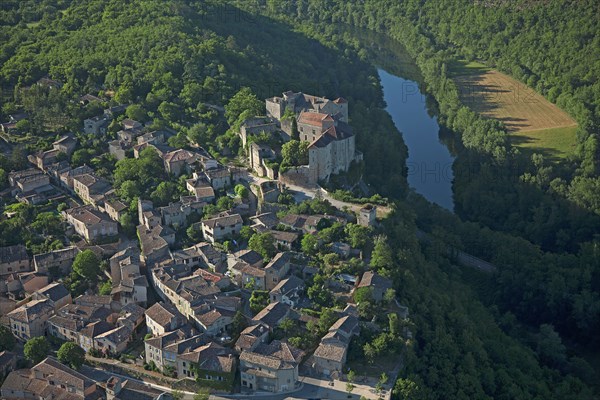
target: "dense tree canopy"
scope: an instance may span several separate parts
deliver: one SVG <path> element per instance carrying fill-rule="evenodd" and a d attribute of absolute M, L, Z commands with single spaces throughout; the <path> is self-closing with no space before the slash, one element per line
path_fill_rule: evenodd
<path fill-rule="evenodd" d="M 69 365 L 72 369 L 78 370 L 82 366 L 85 359 L 85 352 L 83 349 L 73 342 L 67 342 L 62 344 L 57 353 L 57 357 L 60 362 Z"/>

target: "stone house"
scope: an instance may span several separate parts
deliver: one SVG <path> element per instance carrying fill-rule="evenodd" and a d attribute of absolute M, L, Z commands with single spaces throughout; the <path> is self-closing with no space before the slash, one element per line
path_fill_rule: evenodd
<path fill-rule="evenodd" d="M 21 244 L 3 247 L 0 247 L 0 276 L 7 275 L 17 272 L 26 272 L 31 271 L 31 267 L 29 257 L 25 246 Z"/>
<path fill-rule="evenodd" d="M 358 285 L 357 286 L 357 290 L 363 288 L 370 288 L 372 296 L 375 301 L 379 302 L 383 301 L 384 296 L 387 290 L 393 288 L 393 284 L 392 281 L 380 275 L 373 271 L 365 271 Z"/>
<path fill-rule="evenodd" d="M 33 293 L 32 298 L 34 300 L 42 300 L 46 299 L 49 303 L 54 309 L 56 311 L 61 308 L 68 304 L 72 304 L 72 298 L 70 293 L 67 289 L 63 284 L 58 282 L 54 282 L 40 289 Z"/>
<path fill-rule="evenodd" d="M 269 344 L 260 344 L 252 351 L 241 351 L 240 360 L 241 384 L 242 388 L 257 391 L 266 391 L 275 393 L 288 391 L 295 388 L 298 380 L 298 366 L 304 355 L 304 352 L 285 343 L 276 340 Z"/>
<path fill-rule="evenodd" d="M 265 271 L 266 275 L 265 278 L 266 290 L 272 290 L 282 279 L 288 275 L 290 269 L 291 253 L 286 252 L 276 254 L 273 258 L 265 267 Z"/>
<path fill-rule="evenodd" d="M 244 288 L 248 285 L 252 285 L 253 288 L 257 290 L 266 290 L 266 281 L 265 283 L 266 275 L 266 271 L 262 268 L 257 268 L 250 265 L 246 265 L 241 271 L 241 283 Z"/>
<path fill-rule="evenodd" d="M 227 168 L 223 167 L 216 168 L 204 171 L 204 175 L 208 181 L 215 190 L 219 190 L 231 186 L 231 173 Z"/>
<path fill-rule="evenodd" d="M 205 239 L 212 243 L 219 241 L 237 234 L 239 233 L 242 227 L 243 221 L 239 214 L 229 215 L 205 220 L 201 222 L 202 231 Z"/>
<path fill-rule="evenodd" d="M 112 355 L 121 353 L 126 349 L 133 333 L 130 327 L 126 325 L 122 325 L 114 327 L 114 328 L 95 337 L 94 340 L 95 349 L 103 353 Z"/>
<path fill-rule="evenodd" d="M 268 161 L 276 159 L 276 153 L 267 145 L 254 142 L 250 144 L 248 152 L 249 160 L 249 164 L 253 171 L 260 176 L 266 176 L 271 179 L 276 179 L 277 177 L 273 168 L 269 165 Z"/>
<path fill-rule="evenodd" d="M 97 210 L 91 205 L 82 206 L 63 211 L 68 223 L 72 225 L 77 233 L 83 237 L 89 242 L 92 242 L 104 238 L 115 236 L 118 234 L 118 227 L 116 222 L 111 220 L 107 215 Z"/>
<path fill-rule="evenodd" d="M 106 400 L 155 400 L 163 399 L 166 394 L 165 391 L 151 387 L 134 379 L 127 379 L 119 378 L 115 376 L 111 376 L 106 383 Z"/>
<path fill-rule="evenodd" d="M 184 326 L 187 322 L 186 318 L 179 312 L 176 307 L 169 303 L 159 302 L 147 309 L 145 313 L 148 332 L 156 336 L 164 335 L 165 333 L 174 331 Z"/>
<path fill-rule="evenodd" d="M 142 251 L 142 258 L 148 266 L 158 262 L 170 259 L 170 254 L 169 247 L 175 240 L 175 233 L 171 228 L 158 225 L 150 229 L 143 225 L 139 225 L 137 228 L 138 235 L 140 239 Z"/>
<path fill-rule="evenodd" d="M 96 206 L 104 200 L 106 195 L 112 188 L 109 182 L 102 178 L 98 177 L 93 174 L 83 174 L 73 178 L 74 191 L 85 203 L 92 204 Z"/>
<path fill-rule="evenodd" d="M 41 171 L 35 168 L 31 168 L 25 170 L 13 172 L 9 172 L 9 182 L 12 187 L 17 187 L 21 192 L 26 193 L 41 188 L 50 184 L 49 177 Z"/>
<path fill-rule="evenodd" d="M 277 302 L 281 302 L 290 306 L 291 307 L 295 307 L 298 303 L 298 302 L 302 297 L 305 287 L 304 281 L 294 275 L 282 280 L 269 292 L 270 302 L 274 303 Z"/>
<path fill-rule="evenodd" d="M 111 294 L 114 300 L 124 306 L 128 304 L 139 304 L 145 306 L 147 301 L 147 292 L 148 282 L 146 276 L 140 273 L 140 254 L 136 247 L 130 247 L 117 253 L 110 258 L 110 267 L 112 286 Z"/>
<path fill-rule="evenodd" d="M 232 386 L 236 370 L 236 359 L 230 350 L 213 342 L 207 344 L 177 356 L 177 376 L 180 378 L 186 378 L 197 379 L 205 382 L 209 385 L 209 381 L 222 382 L 228 386 Z"/>
<path fill-rule="evenodd" d="M 198 155 L 190 151 L 182 149 L 178 149 L 167 153 L 163 156 L 163 160 L 166 171 L 171 174 L 178 176 L 185 172 L 189 173 L 191 165 L 198 161 L 199 157 Z"/>
<path fill-rule="evenodd" d="M 50 316 L 54 314 L 54 308 L 47 299 L 42 300 L 33 300 L 19 307 L 7 314 L 8 319 L 11 331 L 16 338 L 22 341 L 26 341 L 33 337 L 44 336 L 46 332 L 46 322 Z"/>
<path fill-rule="evenodd" d="M 54 142 L 53 143 L 53 149 L 64 153 L 68 155 L 72 154 L 77 144 L 77 140 L 71 135 L 64 135 Z"/>
<path fill-rule="evenodd" d="M 347 356 L 348 348 L 353 337 L 359 335 L 360 329 L 358 320 L 355 316 L 346 315 L 334 323 L 330 328 L 327 334 L 322 338 L 320 343 L 313 355 L 313 363 L 312 367 L 318 372 L 324 375 L 329 376 L 335 373 L 339 373 L 343 372 Z"/>
<path fill-rule="evenodd" d="M 200 335 L 192 336 L 191 331 L 187 330 L 175 330 L 177 331 L 168 332 L 153 338 L 148 339 L 144 341 L 145 351 L 145 358 L 147 363 L 154 363 L 160 371 L 165 371 L 165 367 L 169 367 L 177 370 L 177 356 L 206 344 L 206 339 Z"/>
<path fill-rule="evenodd" d="M 348 170 L 352 162 L 361 159 L 362 155 L 357 154 L 355 146 L 355 137 L 350 127 L 346 124 L 337 120 L 335 125 L 323 131 L 321 135 L 310 143 L 308 150 L 310 174 L 309 178 L 311 182 L 316 182 L 319 180 L 328 180 L 330 175 L 340 173 Z"/>
<path fill-rule="evenodd" d="M 276 244 L 279 249 L 291 251 L 290 250 L 297 244 L 300 237 L 300 234 L 296 232 L 282 231 L 274 230 L 268 231 L 272 236 Z"/>
<path fill-rule="evenodd" d="M 60 171 L 59 178 L 63 187 L 73 190 L 74 186 L 73 178 L 81 175 L 90 174 L 94 171 L 90 166 L 84 165 L 72 169 L 70 168 L 64 171 Z"/>
<path fill-rule="evenodd" d="M 39 152 L 32 156 L 35 165 L 41 170 L 45 171 L 51 165 L 57 162 L 57 158 L 61 151 L 54 149 L 46 151 Z"/>
<path fill-rule="evenodd" d="M 51 252 L 34 255 L 33 262 L 36 272 L 41 273 L 47 273 L 52 269 L 58 269 L 64 274 L 68 273 L 76 256 L 80 251 L 78 247 L 73 246 L 62 249 L 50 251 Z"/>
<path fill-rule="evenodd" d="M 269 328 L 261 323 L 249 326 L 242 331 L 234 347 L 237 352 L 248 351 L 253 351 L 259 344 L 267 342 L 269 335 Z"/>
<path fill-rule="evenodd" d="M 257 324 L 261 323 L 269 328 L 270 331 L 272 332 L 274 328 L 278 326 L 285 318 L 289 316 L 290 312 L 290 307 L 282 302 L 278 302 L 274 303 L 271 303 L 268 305 L 255 316 L 252 319 L 251 324 Z"/>
<path fill-rule="evenodd" d="M 48 357 L 30 369 L 22 369 L 11 372 L 2 386 L 1 391 L 1 397 L 4 399 L 75 399 L 98 400 L 104 398 L 104 393 L 97 387 L 95 382 L 81 374 L 64 365 L 53 357 Z"/>
<path fill-rule="evenodd" d="M 116 198 L 105 199 L 104 204 L 104 209 L 106 213 L 110 218 L 116 222 L 119 222 L 121 217 L 126 214 L 129 207 L 119 199 L 115 197 Z"/>
<path fill-rule="evenodd" d="M 85 134 L 90 135 L 102 135 L 106 134 L 107 130 L 110 120 L 107 116 L 103 115 L 98 116 L 84 120 L 84 130 Z"/>
<path fill-rule="evenodd" d="M 123 140 L 113 140 L 108 143 L 109 153 L 114 156 L 116 160 L 124 160 L 127 156 L 127 152 L 131 149 L 131 145 L 127 142 Z"/>

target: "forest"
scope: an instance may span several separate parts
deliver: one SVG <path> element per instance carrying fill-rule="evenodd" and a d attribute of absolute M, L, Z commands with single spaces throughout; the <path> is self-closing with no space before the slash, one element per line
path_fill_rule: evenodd
<path fill-rule="evenodd" d="M 565 1 L 547 1 L 551 14 L 531 3 L 478 5 L 467 1 L 437 2 L 370 0 L 351 3 L 337 0 L 293 1 L 173 1 L 167 6 L 159 0 L 7 1 L 3 4 L 0 38 L 1 119 L 23 108 L 30 116 L 30 134 L 42 139 L 34 148 L 16 148 L 11 157 L 0 157 L 0 175 L 25 164 L 24 152 L 46 147 L 59 132 L 81 128 L 81 121 L 95 111 L 75 106 L 77 97 L 87 93 L 112 97 L 111 104 L 128 103 L 128 116 L 178 131 L 176 138 L 195 141 L 219 156 L 239 150 L 239 140 L 209 105 L 225 106 L 245 86 L 259 99 L 290 89 L 332 97 L 343 96 L 350 101 L 350 119 L 366 162 L 364 178 L 379 194 L 395 200 L 395 211 L 384 223 L 379 262 L 393 277 L 400 300 L 409 307 L 416 338 L 403 349 L 406 366 L 395 386 L 395 399 L 510 399 L 515 398 L 592 399 L 595 370 L 568 344 L 586 344 L 600 325 L 600 270 L 597 238 L 599 219 L 597 124 L 600 100 L 595 43 L 598 39 L 592 0 L 564 8 Z M 335 30 L 338 22 L 382 32 L 402 42 L 415 60 L 443 124 L 457 135 L 458 160 L 455 166 L 457 216 L 452 216 L 409 194 L 404 169 L 407 150 L 384 107 L 376 71 L 351 36 Z M 567 110 L 580 124 L 578 153 L 562 165 L 552 165 L 538 157 L 530 160 L 515 152 L 501 123 L 482 118 L 461 104 L 447 67 L 456 58 L 481 59 L 525 82 Z M 448 243 L 491 261 L 500 267 L 488 283 L 494 296 L 483 297 L 444 249 Z M 23 213 L 17 219 L 0 222 L 1 232 L 16 232 L 39 217 Z M 112 175 L 115 166 L 102 157 L 106 144 L 91 141 L 86 151 Z M 41 91 L 34 84 L 46 76 L 64 83 L 59 93 Z M 124 181 L 135 175 L 135 166 L 122 163 L 115 176 Z M 434 241 L 421 244 L 415 235 L 417 228 L 433 233 Z M 549 67 L 537 46 L 530 42 L 543 36 Z M 552 43 L 581 43 L 566 53 Z M 150 178 L 146 193 L 156 193 L 159 180 Z M 568 30 L 563 21 L 577 21 Z M 360 349 L 352 357 L 365 358 Z M 492 27 L 503 35 L 491 35 Z M 582 73 L 579 65 L 591 65 Z"/>

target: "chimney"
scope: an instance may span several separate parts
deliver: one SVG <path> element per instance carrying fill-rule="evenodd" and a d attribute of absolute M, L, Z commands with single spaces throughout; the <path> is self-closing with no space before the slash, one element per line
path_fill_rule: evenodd
<path fill-rule="evenodd" d="M 120 392 L 122 388 L 122 383 L 120 379 L 114 376 L 111 376 L 107 382 L 106 387 L 107 396 L 107 400 L 114 400 L 114 399 Z"/>

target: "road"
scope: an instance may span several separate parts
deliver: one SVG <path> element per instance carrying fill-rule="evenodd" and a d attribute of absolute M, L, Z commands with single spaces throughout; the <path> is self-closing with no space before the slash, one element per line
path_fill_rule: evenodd
<path fill-rule="evenodd" d="M 459 263 L 465 266 L 475 268 L 485 272 L 493 272 L 496 270 L 496 266 L 488 262 L 463 251 L 450 246 L 448 246 L 444 251 L 447 255 L 454 256 Z M 417 229 L 417 236 L 420 240 L 429 241 L 429 238 L 427 233 Z"/>

